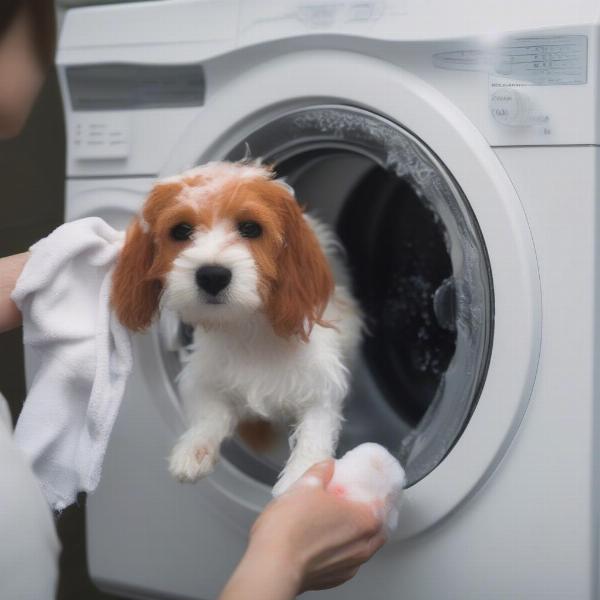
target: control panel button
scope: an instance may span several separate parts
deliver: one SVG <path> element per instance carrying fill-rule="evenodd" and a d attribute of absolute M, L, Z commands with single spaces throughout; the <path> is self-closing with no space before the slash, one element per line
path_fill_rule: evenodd
<path fill-rule="evenodd" d="M 110 115 L 110 117 L 78 114 L 73 120 L 71 131 L 70 149 L 75 160 L 112 160 L 128 158 L 130 151 L 130 122 L 127 116 Z"/>

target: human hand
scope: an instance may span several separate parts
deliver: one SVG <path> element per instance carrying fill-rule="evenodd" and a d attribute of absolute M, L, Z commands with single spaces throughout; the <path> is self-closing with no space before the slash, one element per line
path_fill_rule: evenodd
<path fill-rule="evenodd" d="M 370 506 L 340 498 L 325 490 L 334 473 L 334 461 L 330 460 L 314 466 L 297 482 L 287 494 L 270 504 L 256 521 L 251 533 L 250 548 L 254 544 L 260 547 L 270 547 L 288 556 L 292 569 L 299 578 L 299 592 L 329 588 L 340 585 L 353 577 L 363 563 L 367 562 L 386 541 L 381 520 Z"/>
<path fill-rule="evenodd" d="M 245 597 L 239 594 L 227 595 L 228 591 L 245 588 L 246 593 L 253 586 L 248 581 L 262 579 L 261 598 L 291 598 L 304 591 L 330 588 L 340 585 L 353 577 L 361 566 L 386 542 L 380 519 L 369 505 L 346 500 L 326 491 L 334 470 L 333 459 L 314 466 L 287 492 L 270 503 L 256 521 L 250 533 L 250 541 L 245 555 L 222 596 L 222 600 Z"/>

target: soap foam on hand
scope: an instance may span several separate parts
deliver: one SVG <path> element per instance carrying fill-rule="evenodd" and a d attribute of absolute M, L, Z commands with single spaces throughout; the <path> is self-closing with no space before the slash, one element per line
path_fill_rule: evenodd
<path fill-rule="evenodd" d="M 399 507 L 406 479 L 404 470 L 400 464 L 384 447 L 374 443 L 364 443 L 349 451 L 341 458 L 335 461 L 335 468 L 333 476 L 326 488 L 329 492 L 349 500 L 371 504 L 382 518 L 385 528 L 389 532 L 396 528 L 398 520 Z"/>

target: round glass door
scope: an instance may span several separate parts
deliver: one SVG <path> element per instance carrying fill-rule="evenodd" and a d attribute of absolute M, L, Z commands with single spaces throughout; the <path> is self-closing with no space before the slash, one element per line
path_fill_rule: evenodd
<path fill-rule="evenodd" d="M 417 137 L 397 124 L 365 110 L 343 105 L 324 105 L 292 110 L 262 125 L 240 140 L 234 140 L 223 159 L 232 160 L 259 156 L 293 187 L 298 201 L 311 213 L 333 228 L 343 244 L 351 288 L 363 311 L 366 325 L 360 356 L 353 368 L 351 393 L 345 404 L 345 422 L 338 449 L 339 454 L 365 441 L 377 441 L 397 455 L 407 470 L 408 486 L 418 482 L 443 461 L 465 428 L 478 402 L 490 357 L 493 332 L 493 288 L 485 244 L 470 205 L 447 169 Z M 272 485 L 286 457 L 286 436 L 282 434 L 279 446 L 266 453 L 255 453 L 237 438 L 223 447 L 223 456 L 250 476 Z M 175 352 L 165 351 L 165 358 L 175 373 Z"/>

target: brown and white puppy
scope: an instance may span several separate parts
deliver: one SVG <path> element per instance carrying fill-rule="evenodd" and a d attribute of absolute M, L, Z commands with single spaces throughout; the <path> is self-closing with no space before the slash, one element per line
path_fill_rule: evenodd
<path fill-rule="evenodd" d="M 135 332 L 149 327 L 160 305 L 176 312 L 182 321 L 195 327 L 194 349 L 180 376 L 179 389 L 190 427 L 180 438 L 171 455 L 170 472 L 181 481 L 193 481 L 213 471 L 221 443 L 243 419 L 286 420 L 294 424 L 290 457 L 273 493 L 285 491 L 309 466 L 334 454 L 342 418 L 342 404 L 348 388 L 348 362 L 360 340 L 361 319 L 348 289 L 335 285 L 331 267 L 335 239 L 322 224 L 303 214 L 287 184 L 273 178 L 272 171 L 256 163 L 220 163 L 208 164 L 158 182 L 150 194 L 139 217 L 131 225 L 113 277 L 112 303 L 120 322 Z"/>

